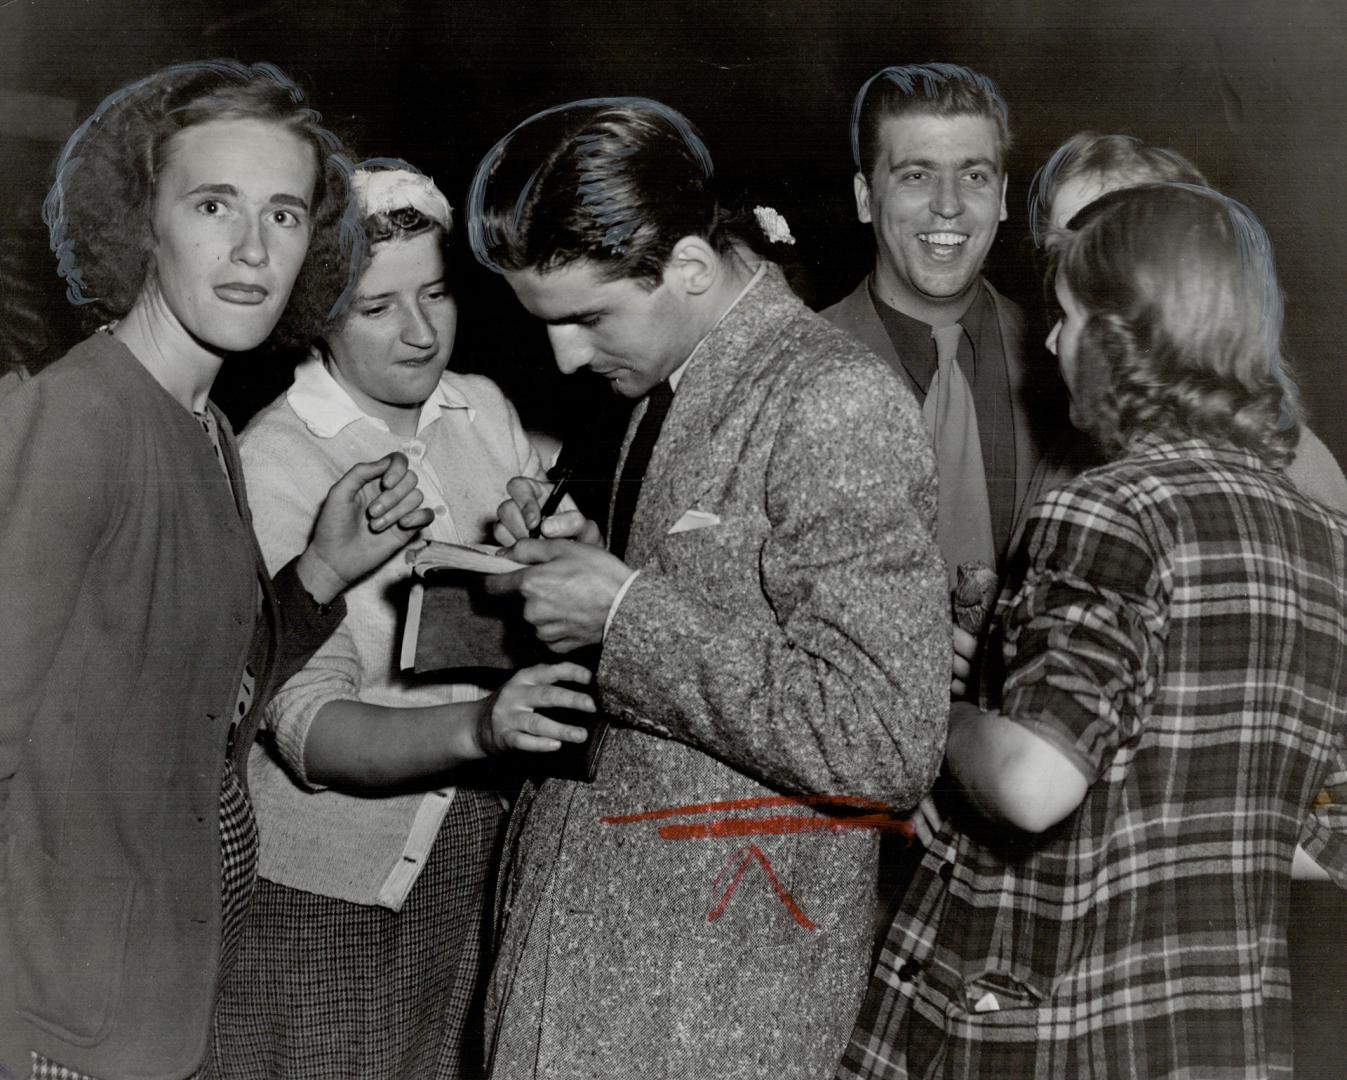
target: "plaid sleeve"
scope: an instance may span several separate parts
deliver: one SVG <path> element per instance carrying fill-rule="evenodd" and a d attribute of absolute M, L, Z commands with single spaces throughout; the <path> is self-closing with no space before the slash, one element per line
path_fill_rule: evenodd
<path fill-rule="evenodd" d="M 1118 748 L 1138 731 L 1155 685 L 1168 609 L 1164 571 L 1154 556 L 1159 550 L 1154 510 L 1116 488 L 1094 485 L 1084 478 L 1052 493 L 1036 508 L 1029 522 L 1028 568 L 1024 583 L 1010 604 L 1005 619 L 1005 686 L 1002 713 L 1054 744 L 1092 778 L 1100 775 Z"/>
<path fill-rule="evenodd" d="M 1339 887 L 1347 889 L 1347 747 L 1340 743 L 1323 788 L 1303 822 L 1299 842 L 1306 852 L 1326 871 Z"/>

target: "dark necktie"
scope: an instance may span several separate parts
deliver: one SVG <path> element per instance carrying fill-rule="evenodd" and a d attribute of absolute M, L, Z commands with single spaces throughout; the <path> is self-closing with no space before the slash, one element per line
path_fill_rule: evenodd
<path fill-rule="evenodd" d="M 938 511 L 937 530 L 941 550 L 946 559 L 950 589 L 956 588 L 958 566 L 972 562 L 995 567 L 995 548 L 992 539 L 990 509 L 973 394 L 956 356 L 964 329 L 957 323 L 931 330 L 937 346 L 938 368 L 927 390 L 922 412 L 933 442 L 938 478 Z"/>
<path fill-rule="evenodd" d="M 620 558 L 625 558 L 632 523 L 641 487 L 661 428 L 673 399 L 673 390 L 666 379 L 655 385 L 646 397 L 646 408 L 637 425 L 620 474 L 614 504 L 609 550 Z"/>
<path fill-rule="evenodd" d="M 673 398 L 673 391 L 667 381 L 661 381 L 646 396 L 645 410 L 637 424 L 618 482 L 614 505 L 609 550 L 620 558 L 624 557 L 640 488 L 662 425 Z M 567 779 L 592 781 L 597 771 L 599 759 L 610 721 L 604 714 L 585 714 L 552 708 L 546 714 L 554 719 L 587 727 L 590 738 L 583 744 L 564 744 L 557 752 L 537 756 L 546 774 Z M 589 647 L 570 654 L 565 658 L 597 670 L 599 659 L 599 647 Z"/>

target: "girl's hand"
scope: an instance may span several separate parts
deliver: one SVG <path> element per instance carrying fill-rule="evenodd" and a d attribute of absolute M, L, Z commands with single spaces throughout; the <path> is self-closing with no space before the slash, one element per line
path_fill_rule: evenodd
<path fill-rule="evenodd" d="M 417 536 L 433 518 L 432 511 L 421 506 L 423 497 L 404 454 L 394 452 L 376 462 L 356 464 L 333 485 L 321 506 L 310 543 L 301 556 L 297 570 L 303 584 L 317 602 L 326 603 L 358 579 L 381 565 Z"/>
<path fill-rule="evenodd" d="M 953 651 L 953 660 L 951 684 L 951 697 L 957 699 L 965 697 L 968 690 L 968 680 L 979 649 L 979 640 L 972 634 L 955 624 L 952 637 Z"/>
<path fill-rule="evenodd" d="M 593 680 L 589 669 L 575 663 L 563 662 L 529 667 L 516 672 L 497 692 L 487 699 L 478 726 L 478 741 L 483 752 L 492 755 L 509 751 L 548 752 L 560 749 L 562 742 L 581 743 L 589 737 L 584 727 L 560 723 L 535 711 L 548 708 L 570 709 L 591 713 L 597 710 L 591 695 L 558 685 L 563 682 L 587 685 Z"/>
<path fill-rule="evenodd" d="M 918 839 L 924 847 L 929 848 L 933 843 L 941 828 L 942 820 L 936 806 L 933 796 L 928 793 L 913 812 L 909 820 L 915 831 Z"/>

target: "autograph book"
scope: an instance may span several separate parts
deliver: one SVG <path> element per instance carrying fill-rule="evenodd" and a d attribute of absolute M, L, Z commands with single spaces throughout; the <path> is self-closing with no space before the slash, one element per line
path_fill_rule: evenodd
<path fill-rule="evenodd" d="M 520 570 L 524 565 L 495 555 L 493 547 L 432 541 L 409 555 L 415 574 L 411 584 L 400 654 L 400 667 L 420 673 L 450 669 L 487 669 L 507 671 L 533 662 L 533 647 L 518 616 L 518 602 L 512 597 L 492 597 L 482 588 L 481 575 Z"/>
<path fill-rule="evenodd" d="M 520 612 L 520 601 L 514 596 L 499 597 L 488 594 L 482 586 L 483 576 L 521 569 L 524 565 L 494 554 L 495 548 L 485 545 L 462 545 L 433 541 L 408 556 L 415 572 L 411 585 L 401 646 L 400 667 L 488 687 L 499 686 L 513 670 L 553 659 L 538 645 Z M 531 756 L 529 763 L 535 775 L 592 781 L 608 723 L 599 715 L 550 708 L 546 714 L 558 720 L 589 728 L 591 738 L 583 744 L 564 744 L 559 751 Z"/>

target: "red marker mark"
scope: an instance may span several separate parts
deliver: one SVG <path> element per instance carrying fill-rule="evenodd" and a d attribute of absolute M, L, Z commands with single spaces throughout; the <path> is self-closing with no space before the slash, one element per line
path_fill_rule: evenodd
<path fill-rule="evenodd" d="M 889 806 L 879 801 L 857 796 L 835 795 L 792 796 L 779 795 L 687 805 L 649 811 L 634 814 L 601 818 L 601 823 L 615 825 L 680 816 L 693 816 L 704 813 L 795 806 L 830 809 L 867 809 L 888 812 Z"/>
<path fill-rule="evenodd" d="M 909 822 L 892 814 L 884 803 L 863 797 L 839 795 L 791 796 L 782 795 L 694 804 L 600 818 L 602 825 L 625 825 L 709 814 L 766 809 L 801 808 L 805 814 L 776 814 L 759 817 L 723 817 L 708 822 L 663 824 L 656 831 L 662 840 L 697 840 L 847 831 L 859 829 L 901 833 L 911 842 L 916 833 Z M 778 877 L 768 858 L 755 842 L 737 848 L 712 883 L 716 891 L 729 869 L 735 867 L 731 880 L 709 911 L 708 922 L 720 919 L 754 859 L 758 862 L 787 912 L 803 928 L 811 932 L 817 929 Z M 818 811 L 833 811 L 830 816 Z"/>
<path fill-rule="evenodd" d="M 796 922 L 806 930 L 813 931 L 817 929 L 816 924 L 810 920 L 780 881 L 766 856 L 754 842 L 738 849 L 731 857 L 731 864 L 742 852 L 742 858 L 730 883 L 723 893 L 719 902 L 708 914 L 708 922 L 715 922 L 723 914 L 740 882 L 754 859 L 761 865 L 778 897 Z M 713 881 L 713 889 L 717 888 L 728 867 L 728 862 Z"/>
<path fill-rule="evenodd" d="M 786 815 L 752 819 L 732 818 L 697 824 L 680 824 L 663 826 L 657 831 L 661 838 L 671 840 L 753 836 L 758 835 L 785 835 L 802 833 L 850 831 L 860 829 L 871 829 L 882 832 L 898 832 L 910 838 L 913 834 L 912 828 L 906 820 L 884 815 L 870 815 L 835 819 Z"/>

